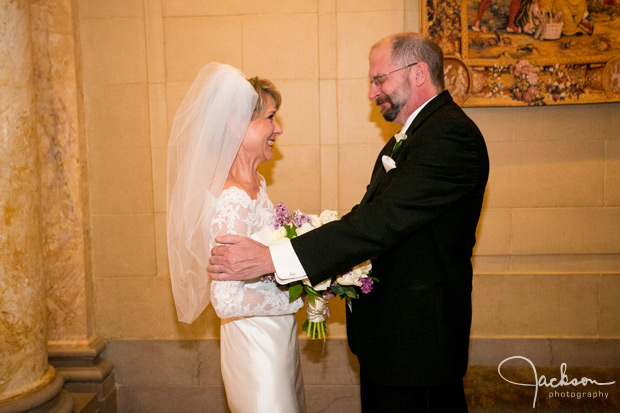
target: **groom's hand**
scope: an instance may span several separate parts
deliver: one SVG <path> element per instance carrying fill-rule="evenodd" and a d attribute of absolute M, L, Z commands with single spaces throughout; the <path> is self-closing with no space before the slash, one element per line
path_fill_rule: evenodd
<path fill-rule="evenodd" d="M 215 242 L 219 244 L 226 244 L 213 247 L 207 268 L 208 275 L 215 280 L 246 280 L 256 278 L 262 275 L 274 273 L 275 270 L 268 247 L 258 242 L 246 237 L 235 235 L 223 235 L 215 238 Z"/>

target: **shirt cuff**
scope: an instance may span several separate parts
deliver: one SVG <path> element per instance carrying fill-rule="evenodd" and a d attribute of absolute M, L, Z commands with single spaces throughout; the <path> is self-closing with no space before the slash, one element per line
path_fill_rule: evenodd
<path fill-rule="evenodd" d="M 271 245 L 269 247 L 270 254 L 276 271 L 275 273 L 276 281 L 280 284 L 286 284 L 306 278 L 306 273 L 291 244 L 290 239 L 284 237 L 281 241 Z"/>

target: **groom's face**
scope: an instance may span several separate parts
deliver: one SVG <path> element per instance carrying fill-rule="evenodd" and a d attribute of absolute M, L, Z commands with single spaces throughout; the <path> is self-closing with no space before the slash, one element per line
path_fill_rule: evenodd
<path fill-rule="evenodd" d="M 408 100 L 409 94 L 409 90 L 408 79 L 406 78 L 402 81 L 401 81 L 393 91 L 386 91 L 384 95 L 374 99 L 377 105 L 381 106 L 382 115 L 386 121 L 392 122 L 392 121 L 396 120 Z"/>
<path fill-rule="evenodd" d="M 369 95 L 369 99 L 374 100 L 376 105 L 380 106 L 381 113 L 385 120 L 391 122 L 396 120 L 409 99 L 410 89 L 409 80 L 405 71 L 397 72 L 385 77 L 381 84 L 375 84 L 371 82 Z M 371 53 L 370 58 L 369 75 L 370 79 L 380 76 L 395 69 L 392 63 L 390 48 L 385 46 L 376 49 Z"/>

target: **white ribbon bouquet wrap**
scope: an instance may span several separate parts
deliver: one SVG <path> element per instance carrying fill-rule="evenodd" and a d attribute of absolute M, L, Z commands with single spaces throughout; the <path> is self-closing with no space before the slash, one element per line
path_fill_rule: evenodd
<path fill-rule="evenodd" d="M 323 295 L 330 293 L 343 299 L 350 305 L 352 299 L 359 298 L 358 287 L 364 295 L 370 292 L 376 279 L 371 276 L 372 268 L 370 259 L 345 273 L 337 275 L 314 286 L 310 282 L 307 278 L 288 285 L 289 289 L 289 300 L 296 300 L 304 291 L 308 296 L 306 320 L 302 326 L 308 337 L 314 339 L 326 339 L 327 327 L 327 319 L 329 315 L 329 308 L 328 301 Z M 339 219 L 337 212 L 325 209 L 320 215 L 305 214 L 299 211 L 289 212 L 288 208 L 282 203 L 277 203 L 276 208 L 276 229 L 272 240 L 276 242 L 283 238 L 294 238 L 325 224 Z"/>

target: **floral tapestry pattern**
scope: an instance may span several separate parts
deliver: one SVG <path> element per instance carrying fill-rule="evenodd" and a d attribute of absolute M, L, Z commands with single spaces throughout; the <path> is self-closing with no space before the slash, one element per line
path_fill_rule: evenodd
<path fill-rule="evenodd" d="M 523 106 L 609 102 L 620 101 L 620 0 L 422 0 L 421 5 L 422 31 L 440 45 L 445 54 L 444 69 L 446 85 L 458 103 L 465 107 L 488 106 Z"/>

